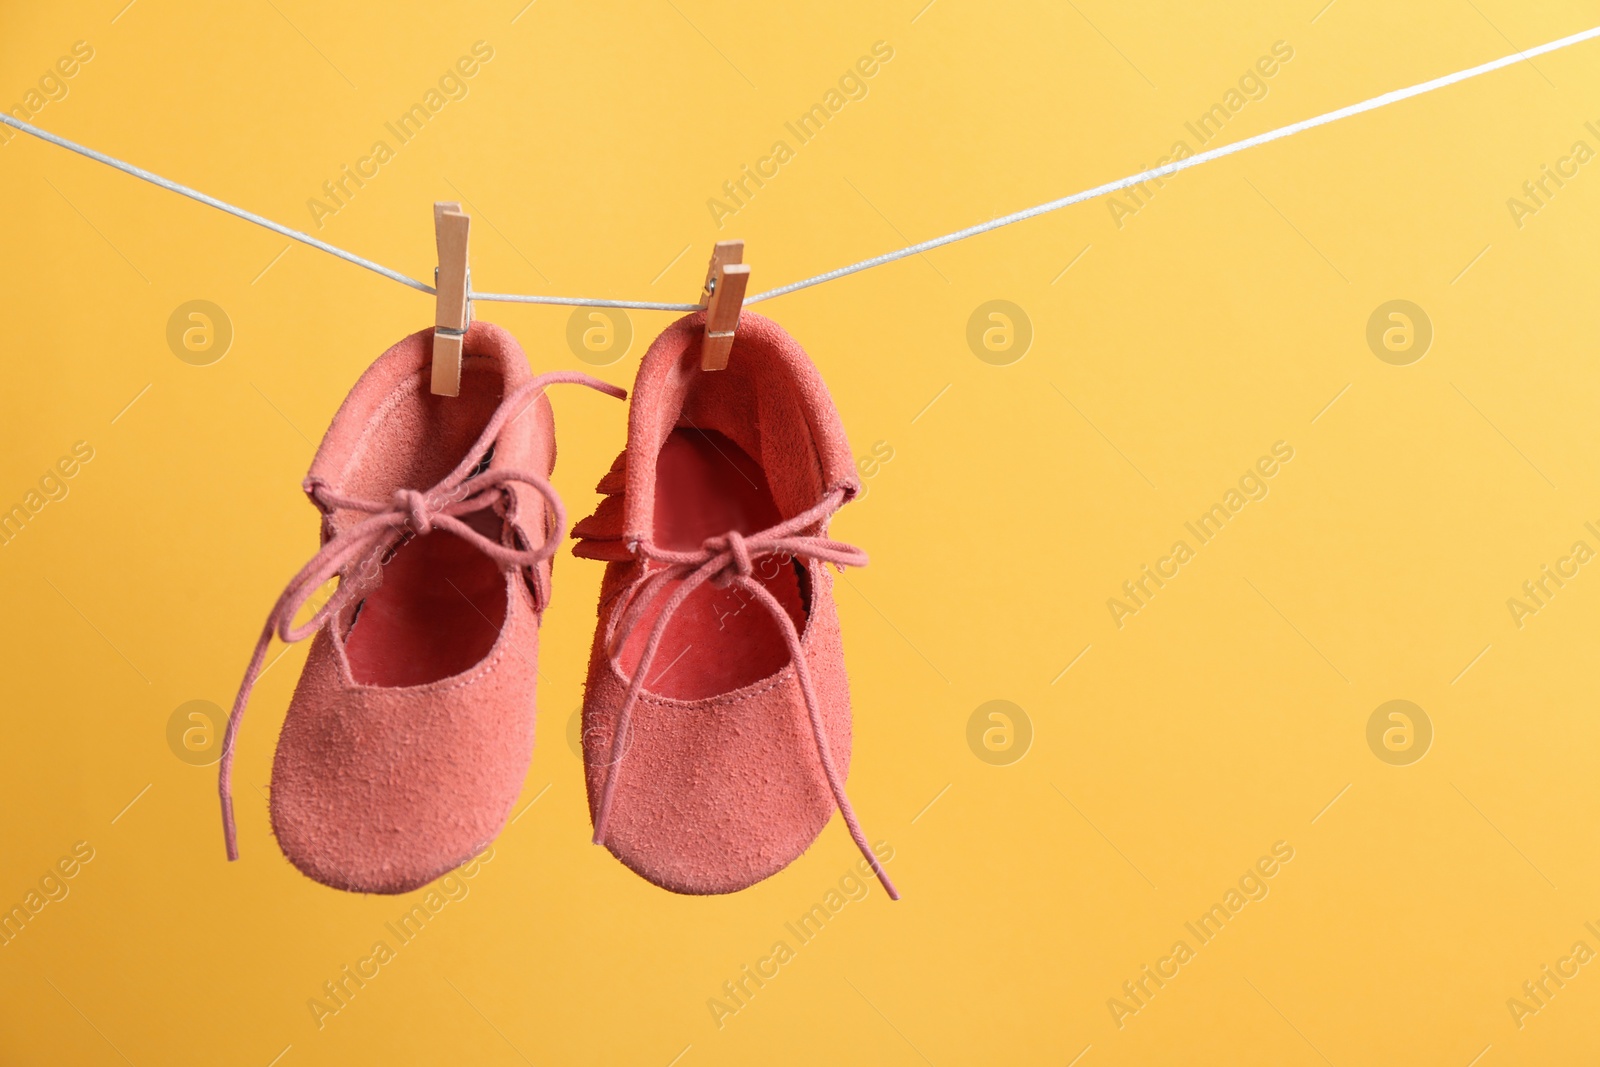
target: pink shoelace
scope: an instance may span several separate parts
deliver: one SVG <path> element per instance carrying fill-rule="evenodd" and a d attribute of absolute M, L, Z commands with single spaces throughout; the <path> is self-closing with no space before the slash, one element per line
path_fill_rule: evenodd
<path fill-rule="evenodd" d="M 765 606 L 784 636 L 809 716 L 819 759 L 838 808 L 854 842 L 889 895 L 895 901 L 900 897 L 861 829 L 832 756 L 799 633 L 785 608 L 753 575 L 753 560 L 770 555 L 815 559 L 838 567 L 867 565 L 867 556 L 859 547 L 804 532 L 817 528 L 844 503 L 844 490 L 836 490 L 813 508 L 766 530 L 745 536 L 733 531 L 705 540 L 698 551 L 672 551 L 642 542 L 632 546 L 638 558 L 663 565 L 662 569 L 640 578 L 628 592 L 621 611 L 614 615 L 606 653 L 619 676 L 628 677 L 620 664 L 621 651 L 649 605 L 669 582 L 682 581 L 667 599 L 650 632 L 617 717 L 595 823 L 593 842 L 603 845 L 633 709 L 669 622 L 690 595 L 709 580 L 717 588 L 737 587 Z"/>
<path fill-rule="evenodd" d="M 508 468 L 492 469 L 472 474 L 505 425 L 522 414 L 544 388 L 552 384 L 581 384 L 618 398 L 626 398 L 625 390 L 578 372 L 552 372 L 535 377 L 506 395 L 475 443 L 454 470 L 429 490 L 398 489 L 385 502 L 338 495 L 319 483 L 310 490 L 323 510 L 339 509 L 364 513 L 367 517 L 331 537 L 286 586 L 266 620 L 232 708 L 223 744 L 218 781 L 228 860 L 238 859 L 231 784 L 236 738 L 251 692 L 261 673 L 273 635 L 290 644 L 312 635 L 354 599 L 370 591 L 385 555 L 407 537 L 443 529 L 472 544 L 507 570 L 534 566 L 554 555 L 565 538 L 566 519 L 562 501 L 546 479 L 532 472 Z M 520 549 L 491 540 L 458 518 L 490 507 L 506 498 L 509 482 L 519 482 L 537 491 L 549 505 L 554 519 L 547 540 L 540 546 Z M 339 588 L 303 625 L 294 627 L 294 619 L 319 587 L 338 576 Z"/>

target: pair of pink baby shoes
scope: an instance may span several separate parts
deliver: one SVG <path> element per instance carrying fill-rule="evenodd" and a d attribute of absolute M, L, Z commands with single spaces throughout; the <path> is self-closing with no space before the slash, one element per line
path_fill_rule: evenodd
<path fill-rule="evenodd" d="M 703 312 L 680 319 L 656 340 L 642 361 L 631 402 L 627 446 L 598 486 L 604 502 L 574 530 L 576 555 L 606 562 L 583 708 L 583 750 L 594 839 L 645 879 L 681 894 L 739 891 L 782 869 L 811 845 L 837 807 L 857 845 L 893 897 L 894 890 L 856 821 L 843 787 L 851 752 L 851 713 L 829 565 L 864 565 L 864 553 L 827 537 L 827 519 L 860 489 L 845 435 L 826 388 L 802 348 L 772 321 L 744 312 L 727 370 L 700 370 Z M 463 864 L 497 836 L 519 795 L 533 750 L 539 625 L 551 591 L 551 560 L 565 535 L 563 506 L 548 481 L 557 451 L 547 385 L 576 382 L 622 398 L 624 391 L 576 372 L 533 375 L 515 339 L 495 326 L 475 322 L 466 336 L 459 397 L 429 393 L 430 330 L 394 345 L 364 373 L 335 416 L 303 487 L 321 514 L 321 550 L 292 580 L 267 619 L 225 733 L 219 780 L 228 857 L 237 858 L 230 778 L 240 722 L 272 637 L 314 640 L 277 744 L 270 797 L 271 826 L 286 857 L 307 876 L 340 890 L 406 893 Z M 298 628 L 293 620 L 332 579 L 338 588 Z"/>

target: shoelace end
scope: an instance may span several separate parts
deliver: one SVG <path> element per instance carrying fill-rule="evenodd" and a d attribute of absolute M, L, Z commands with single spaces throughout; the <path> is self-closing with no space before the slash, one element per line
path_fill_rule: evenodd
<path fill-rule="evenodd" d="M 221 799 L 222 814 L 227 857 L 229 861 L 237 861 L 239 857 L 237 846 L 233 805 L 231 796 L 224 795 Z"/>

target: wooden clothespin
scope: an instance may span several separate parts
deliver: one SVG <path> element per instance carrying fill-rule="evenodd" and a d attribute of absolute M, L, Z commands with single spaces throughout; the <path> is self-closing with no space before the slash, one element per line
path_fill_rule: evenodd
<path fill-rule="evenodd" d="M 468 299 L 469 277 L 467 254 L 470 219 L 456 202 L 435 202 L 434 209 L 438 264 L 435 276 L 436 302 L 436 321 L 433 342 L 430 390 L 434 395 L 459 396 L 464 337 L 471 320 L 471 307 Z"/>
<path fill-rule="evenodd" d="M 744 242 L 740 240 L 715 243 L 704 287 L 704 297 L 707 308 L 707 315 L 702 350 L 701 369 L 707 371 L 721 370 L 727 367 L 749 279 L 750 267 L 742 263 Z"/>

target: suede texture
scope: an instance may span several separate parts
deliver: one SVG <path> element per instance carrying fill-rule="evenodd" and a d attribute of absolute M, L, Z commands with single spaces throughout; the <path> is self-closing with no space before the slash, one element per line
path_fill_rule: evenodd
<path fill-rule="evenodd" d="M 722 433 L 760 464 L 782 519 L 811 508 L 835 488 L 852 497 L 860 489 L 844 430 L 820 376 L 796 341 L 770 320 L 744 312 L 727 370 L 705 373 L 698 368 L 704 313 L 681 318 L 655 340 L 642 362 L 631 400 L 628 446 L 598 487 L 607 497 L 592 516 L 574 529 L 576 555 L 607 561 L 583 708 L 583 747 L 592 820 L 608 773 L 618 776 L 604 844 L 622 863 L 651 882 L 678 893 L 705 894 L 736 892 L 770 876 L 804 853 L 836 810 L 793 664 L 742 687 L 693 700 L 673 699 L 645 687 L 633 708 L 630 735 L 616 767 L 607 766 L 626 683 L 606 655 L 624 593 L 649 572 L 631 551 L 637 542 L 657 543 L 657 459 L 674 428 Z M 831 575 L 822 564 L 804 560 L 808 603 L 800 640 L 820 703 L 824 726 L 838 770 L 849 773 L 852 715 Z M 639 640 L 663 605 L 658 601 L 643 617 L 622 651 L 623 670 L 634 671 Z M 716 657 L 729 647 L 695 645 L 684 658 Z M 751 607 L 751 624 L 777 626 L 759 607 Z"/>
<path fill-rule="evenodd" d="M 317 632 L 281 731 L 274 761 L 270 802 L 272 827 L 285 856 L 307 876 L 335 888 L 374 893 L 406 893 L 463 864 L 501 830 L 522 787 L 534 741 L 538 630 L 549 581 L 548 561 L 526 572 L 504 571 L 504 622 L 486 656 L 460 673 L 414 685 L 365 684 L 354 677 L 345 642 L 361 622 L 359 600 Z M 314 460 L 306 485 L 309 494 L 319 483 L 343 495 L 382 500 L 399 488 L 427 489 L 459 463 L 505 394 L 530 377 L 526 359 L 510 335 L 488 324 L 474 322 L 466 337 L 460 397 L 437 397 L 428 392 L 431 330 L 420 331 L 395 345 L 364 373 L 338 412 Z M 490 468 L 515 467 L 547 475 L 554 463 L 553 416 L 543 396 L 507 425 L 494 448 Z M 500 505 L 473 524 L 498 524 L 504 545 L 538 544 L 552 519 L 538 493 L 513 482 Z M 334 511 L 324 514 L 324 538 L 362 516 Z M 385 580 L 382 567 L 374 574 L 340 576 L 370 589 Z"/>

